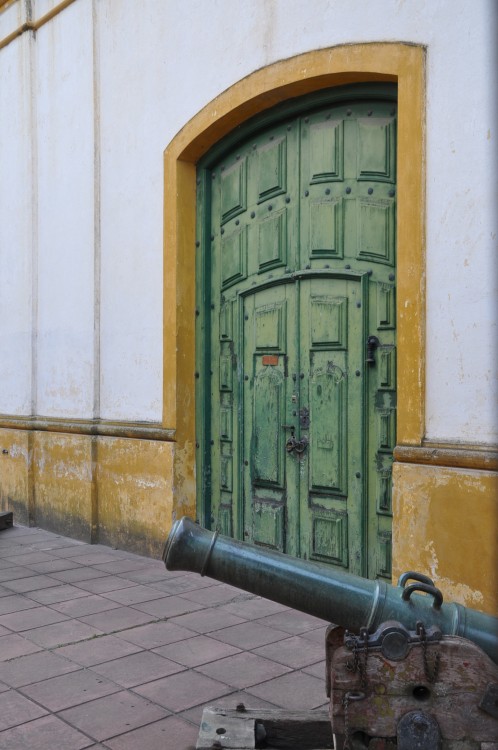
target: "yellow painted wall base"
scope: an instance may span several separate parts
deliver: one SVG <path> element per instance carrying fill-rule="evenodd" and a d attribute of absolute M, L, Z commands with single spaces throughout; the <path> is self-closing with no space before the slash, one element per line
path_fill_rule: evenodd
<path fill-rule="evenodd" d="M 455 601 L 472 608 L 498 615 L 498 589 L 497 585 L 498 555 L 498 472 L 423 465 L 395 463 L 393 474 L 393 509 L 396 520 L 393 542 L 394 578 L 406 570 L 414 570 L 429 575 L 442 591 L 446 601 Z"/>
<path fill-rule="evenodd" d="M 15 523 L 36 526 L 88 542 L 99 542 L 153 557 L 158 557 L 171 525 L 172 491 L 173 443 L 161 441 L 5 429 L 0 431 L 0 509 L 13 511 Z"/>

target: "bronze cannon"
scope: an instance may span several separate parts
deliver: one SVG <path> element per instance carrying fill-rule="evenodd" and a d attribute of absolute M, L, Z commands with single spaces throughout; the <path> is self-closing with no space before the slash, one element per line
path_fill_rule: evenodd
<path fill-rule="evenodd" d="M 175 523 L 165 544 L 163 559 L 168 570 L 185 570 L 199 573 L 333 623 L 328 629 L 325 643 L 327 693 L 330 698 L 330 715 L 335 750 L 358 748 L 412 750 L 466 750 L 498 748 L 498 618 L 454 603 L 444 603 L 442 594 L 427 576 L 411 572 L 402 575 L 396 587 L 379 580 L 370 580 L 239 541 L 202 528 L 186 517 Z M 256 738 L 253 747 L 265 747 Z"/>

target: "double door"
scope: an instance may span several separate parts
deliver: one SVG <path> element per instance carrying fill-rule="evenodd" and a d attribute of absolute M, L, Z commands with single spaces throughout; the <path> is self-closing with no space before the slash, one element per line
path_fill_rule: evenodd
<path fill-rule="evenodd" d="M 198 454 L 200 516 L 205 524 L 255 544 L 337 566 L 370 577 L 391 575 L 391 471 L 395 432 L 395 106 L 389 97 L 336 103 L 280 121 L 241 143 L 200 173 L 199 204 L 200 265 L 198 351 L 201 380 L 197 394 Z"/>

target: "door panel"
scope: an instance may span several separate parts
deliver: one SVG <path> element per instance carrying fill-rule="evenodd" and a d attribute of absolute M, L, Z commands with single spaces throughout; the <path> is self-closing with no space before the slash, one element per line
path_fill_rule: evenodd
<path fill-rule="evenodd" d="M 244 518 L 244 536 L 248 541 L 281 550 L 296 552 L 296 540 L 286 534 L 287 529 L 297 524 L 298 496 L 298 468 L 287 460 L 286 442 L 291 433 L 285 425 L 290 425 L 292 409 L 297 408 L 292 379 L 288 378 L 288 361 L 296 358 L 297 344 L 295 323 L 296 317 L 296 288 L 294 283 L 275 285 L 243 297 L 244 322 L 242 347 L 244 354 L 243 408 L 243 423 L 242 427 L 244 446 L 243 476 Z"/>
<path fill-rule="evenodd" d="M 199 333 L 203 342 L 203 383 L 198 388 L 203 400 L 200 487 L 208 512 L 207 523 L 257 544 L 335 565 L 368 577 L 391 576 L 391 472 L 396 423 L 395 245 L 396 122 L 394 101 L 389 97 L 333 102 L 275 122 L 244 140 L 200 170 L 200 203 L 205 209 L 199 220 L 203 257 L 200 267 L 204 283 L 199 289 Z"/>
<path fill-rule="evenodd" d="M 301 378 L 300 399 L 301 409 L 309 410 L 308 428 L 300 427 L 309 439 L 308 449 L 300 458 L 301 549 L 304 556 L 342 566 L 355 573 L 361 573 L 363 561 L 363 464 L 364 444 L 362 427 L 365 398 L 362 385 L 364 323 L 361 305 L 363 284 L 360 276 L 351 279 L 338 273 L 317 279 L 300 281 L 301 326 L 300 347 Z"/>

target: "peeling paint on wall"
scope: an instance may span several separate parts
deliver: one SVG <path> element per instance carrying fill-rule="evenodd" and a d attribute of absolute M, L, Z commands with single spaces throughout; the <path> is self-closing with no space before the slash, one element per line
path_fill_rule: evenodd
<path fill-rule="evenodd" d="M 430 576 L 441 589 L 446 600 L 453 601 L 494 614 L 498 614 L 498 592 L 496 586 L 496 571 L 498 567 L 498 476 L 497 472 L 395 463 L 393 469 L 394 476 L 393 511 L 397 520 L 394 531 L 393 545 L 394 575 L 395 579 L 406 570 L 417 570 Z"/>
<path fill-rule="evenodd" d="M 171 525 L 173 443 L 125 438 L 112 438 L 42 432 L 0 430 L 0 445 L 8 453 L 0 453 L 0 497 L 2 510 L 14 510 L 16 523 L 27 524 L 31 522 L 53 531 L 85 541 L 96 541 L 150 556 L 158 556 Z"/>

